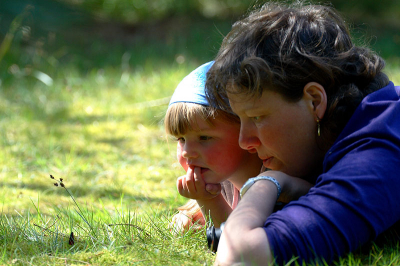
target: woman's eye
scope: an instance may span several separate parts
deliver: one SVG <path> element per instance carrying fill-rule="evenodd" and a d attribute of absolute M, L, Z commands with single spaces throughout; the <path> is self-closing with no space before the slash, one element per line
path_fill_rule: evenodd
<path fill-rule="evenodd" d="M 254 121 L 256 121 L 260 120 L 260 116 L 254 116 L 256 117 L 252 117 L 250 118 Z"/>

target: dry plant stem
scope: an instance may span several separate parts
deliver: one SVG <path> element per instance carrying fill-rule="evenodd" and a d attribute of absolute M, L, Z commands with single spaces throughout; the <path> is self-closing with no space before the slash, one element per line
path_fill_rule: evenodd
<path fill-rule="evenodd" d="M 83 213 L 75 199 L 68 189 L 66 187 L 64 183 L 63 184 L 63 180 L 61 177 L 59 180 L 55 178 L 54 177 L 54 176 L 50 174 L 50 178 L 58 182 L 53 185 L 57 186 L 60 185 L 60 187 L 64 188 L 67 192 L 73 201 L 77 208 L 78 208 L 79 212 L 77 211 L 78 214 L 83 220 L 90 228 L 93 233 L 95 232 L 94 228 L 92 227 L 84 216 Z"/>
<path fill-rule="evenodd" d="M 95 237 L 94 237 L 84 228 L 78 224 L 77 225 L 78 227 L 88 234 L 89 235 L 84 237 L 89 237 L 93 240 L 96 240 Z"/>
<path fill-rule="evenodd" d="M 47 229 L 46 230 L 50 228 L 60 219 L 59 215 L 57 215 L 57 219 L 55 219 L 53 223 L 45 228 L 43 229 Z"/>
<path fill-rule="evenodd" d="M 55 232 L 47 228 L 41 227 L 43 226 L 38 225 L 35 223 L 33 223 L 33 225 L 42 229 L 42 231 L 47 231 L 52 234 L 55 234 Z M 62 233 L 59 233 L 61 236 L 66 237 L 66 235 Z"/>
<path fill-rule="evenodd" d="M 141 231 L 147 235 L 145 236 L 148 236 L 149 238 L 150 234 L 143 229 L 138 226 L 130 224 L 108 224 L 108 226 L 131 226 Z"/>

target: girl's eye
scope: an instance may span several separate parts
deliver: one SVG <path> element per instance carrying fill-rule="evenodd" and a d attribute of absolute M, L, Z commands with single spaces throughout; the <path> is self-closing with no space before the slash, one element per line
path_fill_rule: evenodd
<path fill-rule="evenodd" d="M 205 141 L 205 140 L 209 140 L 213 137 L 205 136 L 200 136 L 200 138 L 199 136 L 200 140 Z"/>
<path fill-rule="evenodd" d="M 260 120 L 260 116 L 254 116 L 256 117 L 252 117 L 250 118 L 254 121 L 256 121 Z"/>
<path fill-rule="evenodd" d="M 178 137 L 177 139 L 176 137 L 176 141 L 180 142 L 184 142 L 186 140 L 182 137 Z"/>

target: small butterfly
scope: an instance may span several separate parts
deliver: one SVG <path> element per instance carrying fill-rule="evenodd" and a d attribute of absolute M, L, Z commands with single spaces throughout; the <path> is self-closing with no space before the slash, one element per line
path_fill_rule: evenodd
<path fill-rule="evenodd" d="M 74 238 L 74 235 L 72 231 L 69 238 L 69 245 L 74 245 L 74 240 L 75 242 Z"/>

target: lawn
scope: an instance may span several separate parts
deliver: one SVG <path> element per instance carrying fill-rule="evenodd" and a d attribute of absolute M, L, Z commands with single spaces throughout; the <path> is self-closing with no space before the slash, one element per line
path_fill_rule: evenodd
<path fill-rule="evenodd" d="M 176 17 L 140 27 L 123 27 L 119 24 L 107 23 L 88 25 L 86 29 L 73 28 L 47 32 L 38 36 L 21 22 L 16 21 L 18 28 L 7 28 L 14 40 L 6 51 L 0 63 L 0 194 L 2 209 L 0 220 L 0 264 L 7 265 L 212 265 L 214 257 L 207 249 L 204 231 L 175 235 L 167 226 L 177 207 L 186 201 L 178 195 L 175 186 L 175 179 L 184 173 L 175 157 L 175 142 L 165 135 L 162 122 L 169 98 L 179 81 L 194 68 L 215 56 L 223 34 L 228 32 L 232 21 L 198 18 Z M 399 248 L 395 245 L 383 247 L 373 245 L 369 250 L 356 252 L 336 262 L 337 265 L 395 265 L 400 263 Z M 400 36 L 392 30 L 380 33 L 372 44 L 387 60 L 387 73 L 396 84 L 400 84 L 400 53 L 394 44 Z M 393 57 L 389 52 L 393 48 Z"/>

